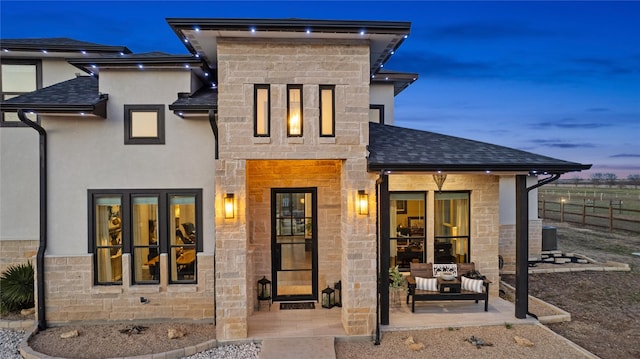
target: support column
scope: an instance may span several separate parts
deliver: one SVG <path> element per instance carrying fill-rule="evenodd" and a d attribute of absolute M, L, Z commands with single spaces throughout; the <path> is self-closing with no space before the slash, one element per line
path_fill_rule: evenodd
<path fill-rule="evenodd" d="M 378 275 L 379 281 L 380 311 L 380 323 L 383 325 L 389 325 L 390 320 L 389 309 L 389 279 L 390 253 L 390 240 L 389 236 L 390 232 L 389 193 L 389 183 L 387 174 L 381 174 L 378 187 L 378 194 L 379 198 L 378 202 L 379 214 L 378 218 L 379 224 L 378 242 L 379 248 L 379 271 Z"/>
<path fill-rule="evenodd" d="M 246 162 L 242 160 L 218 160 L 216 164 L 216 200 L 215 273 L 216 329 L 216 338 L 220 340 L 241 339 L 248 336 L 247 310 L 249 301 L 247 294 L 247 248 L 246 219 Z M 224 209 L 224 198 L 227 193 L 234 193 L 234 218 L 225 218 Z"/>
<path fill-rule="evenodd" d="M 516 180 L 516 267 L 515 300 L 515 316 L 519 319 L 525 319 L 528 311 L 528 200 L 527 179 L 527 175 L 517 175 Z"/>

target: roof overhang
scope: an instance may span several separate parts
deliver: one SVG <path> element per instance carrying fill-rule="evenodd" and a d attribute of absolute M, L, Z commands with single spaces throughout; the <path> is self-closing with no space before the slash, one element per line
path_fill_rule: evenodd
<path fill-rule="evenodd" d="M 199 58 L 189 55 L 147 56 L 125 55 L 124 56 L 114 57 L 71 58 L 66 60 L 72 65 L 92 75 L 99 75 L 100 69 L 133 69 L 144 70 L 145 68 L 162 69 L 183 69 L 196 72 L 200 77 L 206 77 L 205 72 L 201 67 L 202 62 Z"/>
<path fill-rule="evenodd" d="M 416 73 L 408 73 L 384 70 L 377 74 L 372 76 L 371 83 L 376 84 L 387 84 L 392 83 L 394 87 L 394 96 L 396 96 L 414 82 L 418 79 L 419 75 Z"/>
<path fill-rule="evenodd" d="M 215 69 L 217 65 L 217 40 L 221 37 L 263 39 L 311 39 L 334 40 L 349 40 L 366 41 L 370 48 L 370 69 L 371 75 L 376 74 L 409 34 L 411 23 L 407 22 L 363 21 L 284 19 L 223 19 L 201 18 L 170 18 L 166 20 L 189 51 L 203 59 L 211 69 Z"/>
<path fill-rule="evenodd" d="M 34 113 L 39 115 L 62 116 L 93 116 L 103 118 L 107 118 L 107 105 L 108 95 L 104 94 L 100 96 L 100 100 L 92 104 L 57 104 L 35 103 L 7 104 L 2 104 L 1 112 L 15 112 L 22 109 L 25 113 Z"/>

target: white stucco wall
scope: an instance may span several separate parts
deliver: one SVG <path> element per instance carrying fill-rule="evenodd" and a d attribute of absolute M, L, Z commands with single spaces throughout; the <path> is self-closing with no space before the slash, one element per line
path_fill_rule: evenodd
<path fill-rule="evenodd" d="M 0 240 L 38 240 L 39 236 L 39 137 L 35 130 L 27 127 L 1 127 L 0 132 Z M 74 78 L 76 73 L 82 72 L 61 58 L 42 59 L 42 87 L 46 87 L 59 82 Z"/>
<path fill-rule="evenodd" d="M 49 224 L 48 255 L 63 255 L 86 254 L 88 246 L 88 189 L 142 189 L 201 188 L 203 192 L 203 235 L 205 252 L 213 252 L 214 180 L 214 137 L 207 118 L 185 120 L 174 115 L 167 107 L 177 98 L 177 92 L 190 92 L 190 75 L 188 71 L 113 71 L 102 69 L 100 76 L 100 91 L 109 95 L 106 120 L 84 117 L 62 118 L 44 118 L 43 124 L 49 134 Z M 165 104 L 165 145 L 124 145 L 124 104 Z"/>
<path fill-rule="evenodd" d="M 501 176 L 499 181 L 500 193 L 500 224 L 503 225 L 516 223 L 515 200 L 516 195 L 515 184 L 515 175 L 511 176 Z M 538 204 L 537 206 L 538 192 L 536 189 L 529 192 L 529 211 L 529 220 L 538 219 Z M 527 179 L 527 187 L 537 184 L 537 177 L 533 176 L 529 176 Z"/>
<path fill-rule="evenodd" d="M 384 105 L 384 118 L 385 124 L 394 125 L 394 88 L 393 84 L 371 84 L 370 89 L 370 104 L 380 105 Z"/>

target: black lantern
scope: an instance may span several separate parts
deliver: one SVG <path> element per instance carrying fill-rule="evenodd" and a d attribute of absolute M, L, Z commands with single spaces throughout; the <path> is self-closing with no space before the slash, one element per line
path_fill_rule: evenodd
<path fill-rule="evenodd" d="M 334 289 L 333 289 L 328 286 L 326 289 L 322 290 L 322 306 L 323 308 L 327 308 L 329 309 L 335 306 L 335 293 Z"/>
<path fill-rule="evenodd" d="M 259 311 L 260 301 L 269 301 L 269 309 L 270 311 L 271 299 L 271 281 L 267 279 L 264 275 L 263 278 L 258 281 L 257 291 L 258 305 L 258 309 Z"/>
<path fill-rule="evenodd" d="M 334 284 L 334 289 L 336 293 L 335 296 L 336 300 L 335 302 L 335 306 L 340 307 L 342 307 L 341 290 L 341 280 L 340 280 Z"/>

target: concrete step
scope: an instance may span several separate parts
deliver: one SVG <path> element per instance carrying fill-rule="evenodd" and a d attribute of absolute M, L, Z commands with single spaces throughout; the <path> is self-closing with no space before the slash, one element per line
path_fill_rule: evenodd
<path fill-rule="evenodd" d="M 266 338 L 262 340 L 261 351 L 259 357 L 261 359 L 332 359 L 336 359 L 335 348 L 335 341 L 334 337 L 328 336 L 318 336 L 320 337 L 296 338 Z"/>

